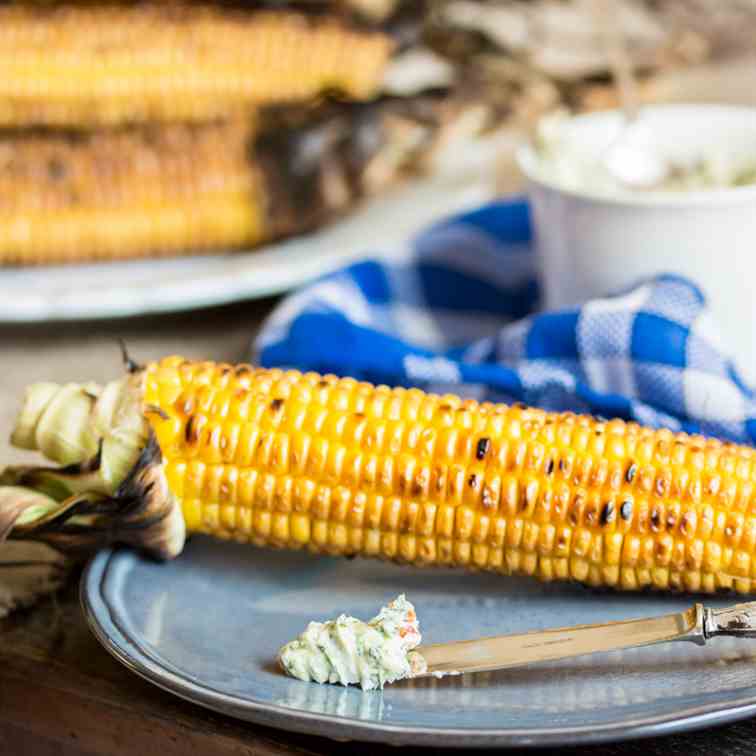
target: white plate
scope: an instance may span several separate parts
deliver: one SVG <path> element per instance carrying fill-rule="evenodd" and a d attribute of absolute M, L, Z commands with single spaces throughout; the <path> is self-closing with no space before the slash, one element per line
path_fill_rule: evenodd
<path fill-rule="evenodd" d="M 385 195 L 365 203 L 349 216 L 317 232 L 245 252 L 172 259 L 18 269 L 0 269 L 0 322 L 11 323 L 108 318 L 193 309 L 277 294 L 295 287 L 359 258 L 389 251 L 428 224 L 446 215 L 468 209 L 491 198 L 494 194 L 492 178 L 469 170 L 464 173 L 409 183 Z"/>

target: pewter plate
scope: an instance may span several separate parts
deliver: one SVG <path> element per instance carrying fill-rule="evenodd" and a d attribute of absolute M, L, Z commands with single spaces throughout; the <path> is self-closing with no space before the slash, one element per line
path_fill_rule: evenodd
<path fill-rule="evenodd" d="M 541 584 L 531 580 L 447 570 L 422 570 L 363 560 L 351 561 L 260 549 L 195 536 L 178 559 L 161 565 L 126 550 L 105 550 L 95 557 L 82 578 L 82 603 L 93 631 L 106 648 L 134 672 L 176 695 L 231 716 L 287 730 L 345 739 L 441 746 L 507 746 L 568 744 L 618 740 L 709 726 L 756 713 L 756 641 L 716 639 L 703 648 L 682 644 L 615 652 L 511 671 L 399 683 L 380 692 L 306 683 L 285 677 L 274 664 L 278 646 L 299 634 L 309 620 L 331 618 L 343 611 L 367 618 L 401 591 L 416 605 L 425 641 L 437 642 L 566 625 L 651 616 L 681 609 L 695 601 L 690 597 L 598 593 L 573 585 Z M 734 602 L 730 597 L 706 601 L 714 607 Z"/>

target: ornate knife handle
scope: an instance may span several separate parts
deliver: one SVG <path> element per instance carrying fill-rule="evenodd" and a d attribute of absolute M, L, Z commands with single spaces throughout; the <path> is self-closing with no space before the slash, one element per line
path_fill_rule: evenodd
<path fill-rule="evenodd" d="M 748 602 L 734 605 L 723 609 L 717 609 L 703 608 L 703 629 L 705 638 L 721 635 L 742 638 L 756 638 L 756 602 Z"/>

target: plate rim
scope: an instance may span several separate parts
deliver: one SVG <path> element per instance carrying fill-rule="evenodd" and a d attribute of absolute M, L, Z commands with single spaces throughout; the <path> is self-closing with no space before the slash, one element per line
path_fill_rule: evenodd
<path fill-rule="evenodd" d="M 756 693 L 725 702 L 686 707 L 677 712 L 614 723 L 556 728 L 496 728 L 414 727 L 410 725 L 385 724 L 323 713 L 301 711 L 277 704 L 253 699 L 242 699 L 219 691 L 165 668 L 145 654 L 121 631 L 101 593 L 104 578 L 113 559 L 121 555 L 139 558 L 132 550 L 119 548 L 107 548 L 98 552 L 87 564 L 80 579 L 80 603 L 88 626 L 100 644 L 117 660 L 141 678 L 178 697 L 218 713 L 255 724 L 342 741 L 361 741 L 397 745 L 482 748 L 492 747 L 509 748 L 589 745 L 660 736 L 697 730 L 740 720 L 756 713 Z"/>

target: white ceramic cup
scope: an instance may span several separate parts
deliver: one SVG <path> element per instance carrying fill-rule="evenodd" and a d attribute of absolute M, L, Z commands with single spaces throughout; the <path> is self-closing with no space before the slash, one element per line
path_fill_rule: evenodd
<path fill-rule="evenodd" d="M 617 195 L 600 194 L 587 189 L 564 189 L 551 180 L 533 149 L 527 144 L 518 151 L 518 162 L 528 181 L 546 309 L 571 306 L 627 287 L 642 278 L 661 273 L 677 273 L 694 281 L 705 293 L 724 345 L 747 381 L 756 382 L 756 186 L 649 194 L 642 191 Z M 665 158 L 687 162 L 722 150 L 741 157 L 746 165 L 756 164 L 756 108 L 720 105 L 669 105 L 644 108 L 640 117 Z M 616 110 L 571 118 L 564 123 L 560 137 L 586 157 L 599 159 L 620 132 L 624 120 Z"/>

